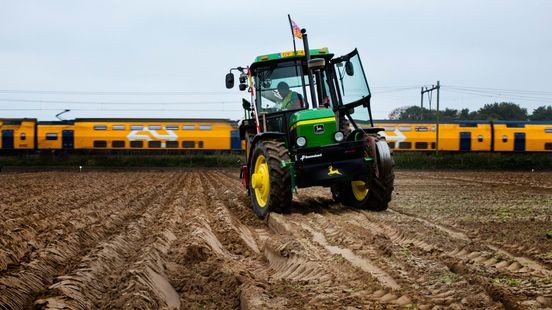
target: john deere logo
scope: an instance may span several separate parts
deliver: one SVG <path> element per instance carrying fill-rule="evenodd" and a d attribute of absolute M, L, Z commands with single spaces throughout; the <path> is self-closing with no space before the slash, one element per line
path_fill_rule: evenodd
<path fill-rule="evenodd" d="M 323 124 L 318 124 L 314 125 L 314 133 L 316 134 L 320 134 L 324 133 L 325 129 Z"/>
<path fill-rule="evenodd" d="M 337 168 L 333 168 L 333 167 L 331 164 L 328 168 L 328 176 L 337 175 L 342 175 L 342 174 Z"/>

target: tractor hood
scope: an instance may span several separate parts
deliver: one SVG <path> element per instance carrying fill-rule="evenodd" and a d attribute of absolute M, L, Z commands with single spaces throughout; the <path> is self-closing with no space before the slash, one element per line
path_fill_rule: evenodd
<path fill-rule="evenodd" d="M 295 141 L 298 137 L 303 137 L 306 139 L 306 143 L 303 147 L 305 148 L 322 146 L 336 143 L 334 140 L 334 135 L 337 130 L 335 116 L 331 109 L 323 108 L 318 109 L 304 110 L 294 113 L 290 118 L 289 124 L 291 133 Z"/>

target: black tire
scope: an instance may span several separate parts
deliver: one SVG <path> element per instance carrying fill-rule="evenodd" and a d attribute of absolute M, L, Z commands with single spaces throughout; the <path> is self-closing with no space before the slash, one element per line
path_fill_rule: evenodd
<path fill-rule="evenodd" d="M 383 137 L 377 137 L 375 142 L 376 148 L 376 162 L 378 169 L 379 175 L 376 176 L 375 169 L 368 178 L 364 181 L 368 186 L 368 193 L 361 199 L 356 196 L 353 189 L 353 182 L 343 183 L 332 186 L 332 195 L 336 201 L 357 208 L 375 211 L 383 211 L 387 209 L 388 205 L 392 198 L 392 193 L 394 189 L 394 172 L 393 170 L 394 164 L 389 147 Z"/>
<path fill-rule="evenodd" d="M 259 141 L 255 146 L 250 164 L 250 170 L 251 174 L 250 179 L 250 196 L 253 209 L 257 216 L 262 219 L 266 218 L 269 213 L 274 211 L 279 212 L 285 211 L 291 204 L 292 199 L 291 178 L 288 168 L 282 168 L 282 161 L 289 161 L 289 154 L 284 142 L 271 140 Z M 268 170 L 269 184 L 268 196 L 265 200 L 257 196 L 259 192 L 254 188 L 253 175 L 255 172 L 256 162 L 261 155 L 266 161 Z M 264 207 L 262 204 L 264 201 Z"/>

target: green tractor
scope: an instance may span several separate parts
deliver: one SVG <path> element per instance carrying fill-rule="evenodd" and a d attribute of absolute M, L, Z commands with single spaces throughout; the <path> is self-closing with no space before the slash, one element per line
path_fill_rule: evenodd
<path fill-rule="evenodd" d="M 251 198 L 252 207 L 259 218 L 265 218 L 272 211 L 283 212 L 291 205 L 293 192 L 299 187 L 324 186 L 330 188 L 334 199 L 342 204 L 364 209 L 379 211 L 387 209 L 392 195 L 394 178 L 392 154 L 384 137 L 377 133 L 384 129 L 373 127 L 370 103 L 371 94 L 357 50 L 337 58 L 325 48 L 309 50 L 306 31 L 302 29 L 304 50 L 277 53 L 259 56 L 249 67 L 232 68 L 226 76 L 226 88 L 234 87 L 234 71 L 239 71 L 239 89 L 250 93 L 251 101 L 243 99 L 245 118 L 240 122 L 239 131 L 241 140 L 246 140 L 246 162 L 241 168 L 240 178 Z"/>

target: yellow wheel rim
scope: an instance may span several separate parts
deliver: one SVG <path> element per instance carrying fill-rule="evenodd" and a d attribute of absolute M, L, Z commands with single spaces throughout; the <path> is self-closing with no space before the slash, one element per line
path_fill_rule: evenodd
<path fill-rule="evenodd" d="M 351 182 L 352 190 L 353 194 L 357 201 L 361 201 L 365 199 L 368 193 L 368 188 L 366 187 L 366 183 L 363 181 L 353 181 Z"/>
<path fill-rule="evenodd" d="M 252 186 L 255 192 L 255 196 L 259 207 L 263 208 L 266 207 L 268 201 L 270 190 L 270 183 L 269 168 L 266 159 L 263 155 L 259 155 L 256 160 L 254 170 L 252 177 Z"/>

